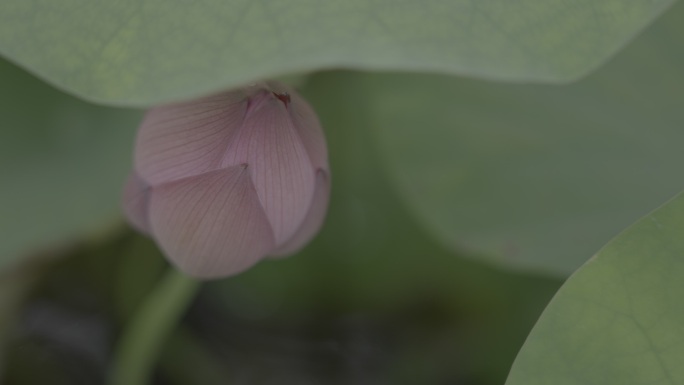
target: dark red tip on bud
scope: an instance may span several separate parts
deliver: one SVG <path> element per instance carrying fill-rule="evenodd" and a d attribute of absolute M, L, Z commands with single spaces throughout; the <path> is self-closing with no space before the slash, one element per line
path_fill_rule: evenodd
<path fill-rule="evenodd" d="M 281 93 L 273 92 L 273 95 L 285 104 L 285 106 L 288 106 L 291 100 L 291 99 L 289 94 L 285 92 Z"/>

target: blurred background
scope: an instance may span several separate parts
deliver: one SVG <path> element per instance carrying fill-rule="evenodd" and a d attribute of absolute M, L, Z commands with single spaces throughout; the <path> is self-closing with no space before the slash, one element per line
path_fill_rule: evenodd
<path fill-rule="evenodd" d="M 681 175 L 683 130 L 684 49 L 673 42 L 682 36 L 682 7 L 673 9 L 609 63 L 579 83 L 563 86 L 515 85 L 437 75 L 326 71 L 302 77 L 297 85 L 318 113 L 328 138 L 333 186 L 330 210 L 322 232 L 303 252 L 288 259 L 265 261 L 240 276 L 204 283 L 185 314 L 167 337 L 153 372 L 153 384 L 394 384 L 503 385 L 512 362 L 539 315 L 565 278 L 619 231 L 684 188 Z M 131 163 L 132 142 L 143 111 L 92 105 L 65 94 L 7 62 L 0 62 L 0 341 L 0 383 L 7 385 L 85 385 L 105 383 L 121 335 L 169 267 L 153 242 L 124 225 L 118 206 L 120 190 Z"/>

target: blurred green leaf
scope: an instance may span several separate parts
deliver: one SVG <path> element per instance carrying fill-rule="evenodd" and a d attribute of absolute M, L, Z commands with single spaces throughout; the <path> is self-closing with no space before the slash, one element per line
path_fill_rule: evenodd
<path fill-rule="evenodd" d="M 498 85 L 480 81 L 421 75 L 369 75 L 359 92 L 367 93 L 371 104 L 371 127 L 375 128 L 386 168 L 413 213 L 433 235 L 455 250 L 464 250 L 500 265 L 564 275 L 571 273 L 621 230 L 683 189 L 684 139 L 684 47 L 679 38 L 684 35 L 683 7 L 676 7 L 612 62 L 580 83 L 562 87 Z"/>
<path fill-rule="evenodd" d="M 191 98 L 200 94 L 282 74 L 334 67 L 431 71 L 509 80 L 565 81 L 574 79 L 595 68 L 672 3 L 668 0 L 631 1 L 499 0 L 480 2 L 468 0 L 428 0 L 420 1 L 356 0 L 338 1 L 296 0 L 292 1 L 208 0 L 202 2 L 121 0 L 117 1 L 63 0 L 58 3 L 48 0 L 4 0 L 0 5 L 0 52 L 48 81 L 87 99 L 122 105 L 148 105 L 170 100 Z"/>
<path fill-rule="evenodd" d="M 524 345 L 510 373 L 507 385 L 571 385 L 604 384 L 638 385 L 649 384 L 675 385 L 684 383 L 684 308 L 680 297 L 684 290 L 684 195 L 681 195 L 638 222 L 611 242 L 566 282 L 547 308 Z"/>
<path fill-rule="evenodd" d="M 41 252 L 49 252 L 54 245 L 66 245 L 84 235 L 103 229 L 119 217 L 119 196 L 129 164 L 134 132 L 139 116 L 138 112 L 92 106 L 56 91 L 5 62 L 0 62 L 0 174 L 0 268 L 5 267 L 21 257 Z"/>

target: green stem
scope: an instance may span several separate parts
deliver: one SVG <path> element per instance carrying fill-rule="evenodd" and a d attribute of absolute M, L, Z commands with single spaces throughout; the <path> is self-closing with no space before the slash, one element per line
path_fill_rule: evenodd
<path fill-rule="evenodd" d="M 141 305 L 136 315 L 130 320 L 128 325 L 125 329 L 115 352 L 114 367 L 110 375 L 108 385 L 147 385 L 157 357 L 168 335 L 177 324 L 194 297 L 200 286 L 200 282 L 183 275 L 171 267 L 163 278 L 152 291 Z"/>

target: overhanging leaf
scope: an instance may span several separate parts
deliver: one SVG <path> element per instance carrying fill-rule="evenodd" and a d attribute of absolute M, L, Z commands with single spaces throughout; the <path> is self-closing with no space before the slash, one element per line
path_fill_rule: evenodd
<path fill-rule="evenodd" d="M 548 306 L 527 340 L 513 366 L 506 385 L 577 385 L 600 384 L 641 385 L 645 384 L 676 385 L 684 383 L 684 309 L 681 298 L 684 288 L 684 195 L 680 195 L 618 236 L 567 281 Z"/>
<path fill-rule="evenodd" d="M 366 76 L 366 87 L 358 92 L 368 93 L 372 99 L 373 123 L 387 168 L 412 211 L 436 237 L 457 250 L 469 250 L 488 260 L 505 266 L 565 275 L 574 271 L 613 236 L 684 188 L 681 167 L 684 163 L 684 111 L 681 106 L 684 95 L 684 48 L 677 39 L 684 34 L 683 7 L 674 9 L 614 61 L 586 79 L 565 87 L 498 85 L 484 82 L 436 76 L 380 75 Z"/>
<path fill-rule="evenodd" d="M 208 0 L 200 2 L 137 0 L 101 1 L 81 0 L 49 1 L 4 0 L 0 5 L 0 52 L 52 83 L 87 99 L 122 105 L 148 105 L 176 99 L 185 99 L 205 93 L 280 74 L 341 66 L 366 69 L 395 69 L 439 72 L 508 80 L 566 81 L 577 78 L 600 64 L 669 5 L 673 0 L 630 1 L 626 0 L 580 1 L 552 0 L 499 0 L 483 2 L 467 0 L 428 0 L 420 1 L 356 0 L 336 1 L 298 0 Z"/>
<path fill-rule="evenodd" d="M 0 184 L 0 269 L 22 257 L 37 252 L 48 252 L 50 246 L 62 244 L 104 227 L 119 216 L 119 196 L 128 167 L 138 112 L 97 107 L 82 102 L 56 91 L 5 62 L 0 62 Z"/>

